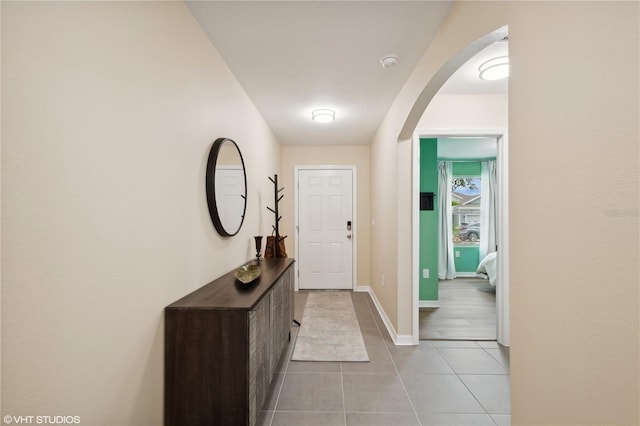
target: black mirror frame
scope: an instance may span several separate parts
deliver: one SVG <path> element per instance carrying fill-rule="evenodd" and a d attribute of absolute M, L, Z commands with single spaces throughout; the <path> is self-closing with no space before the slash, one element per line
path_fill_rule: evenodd
<path fill-rule="evenodd" d="M 207 164 L 205 180 L 207 201 L 209 213 L 216 230 L 222 237 L 230 237 L 236 235 L 242 227 L 245 217 L 247 201 L 246 197 L 247 193 L 247 181 L 245 164 L 240 150 L 237 144 L 232 139 L 226 138 L 217 138 L 214 142 L 210 151 Z M 234 233 L 230 233 L 226 230 L 221 222 L 218 211 L 215 195 L 215 172 L 218 155 L 222 146 L 225 142 L 229 142 L 234 145 L 239 155 L 241 160 L 244 178 L 244 206 L 241 221 L 237 229 Z"/>

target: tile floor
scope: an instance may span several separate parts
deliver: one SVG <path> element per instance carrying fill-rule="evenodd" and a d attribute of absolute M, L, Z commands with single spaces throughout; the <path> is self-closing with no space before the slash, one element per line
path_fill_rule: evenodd
<path fill-rule="evenodd" d="M 268 397 L 258 419 L 259 426 L 314 426 L 337 426 L 472 425 L 510 425 L 509 368 L 509 353 L 495 342 L 451 341 L 421 341 L 418 347 L 394 347 L 368 293 L 352 293 L 352 298 L 370 360 L 366 363 L 332 362 L 298 362 L 289 360 L 297 332 L 297 326 L 292 328 L 292 342 L 281 360 Z M 307 292 L 296 292 L 296 319 L 301 319 Z"/>

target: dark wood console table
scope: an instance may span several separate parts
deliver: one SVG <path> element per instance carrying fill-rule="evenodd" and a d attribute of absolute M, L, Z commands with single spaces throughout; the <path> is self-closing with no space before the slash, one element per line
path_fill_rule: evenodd
<path fill-rule="evenodd" d="M 165 308 L 165 364 L 164 425 L 255 425 L 258 412 L 262 407 L 278 362 L 289 341 L 294 309 L 294 276 L 293 259 L 262 259 L 262 275 L 249 286 L 236 281 L 232 271 L 186 296 Z"/>

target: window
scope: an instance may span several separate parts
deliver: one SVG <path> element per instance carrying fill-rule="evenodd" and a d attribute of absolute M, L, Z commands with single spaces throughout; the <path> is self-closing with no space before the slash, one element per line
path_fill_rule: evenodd
<path fill-rule="evenodd" d="M 465 177 L 455 176 L 452 180 L 452 213 L 453 241 L 455 245 L 479 245 L 480 239 L 480 221 L 481 179 L 477 177 Z"/>

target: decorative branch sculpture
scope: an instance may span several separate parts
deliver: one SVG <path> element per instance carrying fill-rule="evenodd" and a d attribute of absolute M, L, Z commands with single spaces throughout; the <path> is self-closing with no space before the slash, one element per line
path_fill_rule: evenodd
<path fill-rule="evenodd" d="M 269 179 L 274 185 L 274 208 L 267 207 L 268 210 L 275 214 L 275 222 L 273 228 L 275 235 L 275 240 L 274 249 L 276 258 L 281 257 L 280 248 L 280 242 L 286 238 L 286 236 L 280 238 L 279 229 L 279 223 L 282 218 L 279 214 L 279 208 L 278 206 L 285 194 L 279 195 L 285 188 L 278 188 L 278 176 L 276 173 L 273 178 L 269 177 Z"/>

